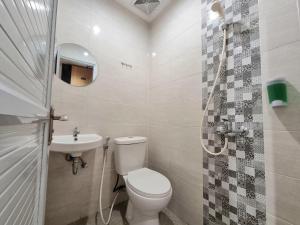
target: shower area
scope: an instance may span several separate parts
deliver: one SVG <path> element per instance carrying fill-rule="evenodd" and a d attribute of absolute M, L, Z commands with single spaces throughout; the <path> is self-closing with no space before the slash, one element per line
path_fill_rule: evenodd
<path fill-rule="evenodd" d="M 67 134 L 76 126 L 83 132 L 96 133 L 113 138 L 123 136 L 146 136 L 148 141 L 147 167 L 165 175 L 171 182 L 173 194 L 167 209 L 161 214 L 161 225 L 298 225 L 300 208 L 300 62 L 300 19 L 299 0 L 168 0 L 134 1 L 135 9 L 127 8 L 133 1 L 114 0 L 110 1 L 92 0 L 88 4 L 80 0 L 59 0 L 56 35 L 57 44 L 75 43 L 91 51 L 97 62 L 99 75 L 92 85 L 80 89 L 67 86 L 54 77 L 52 101 L 56 111 L 70 116 L 69 122 L 54 124 L 56 134 Z M 79 171 L 78 176 L 72 176 L 64 159 L 57 153 L 50 153 L 47 198 L 46 225 L 94 225 L 94 219 L 97 212 L 102 158 L 100 151 L 89 151 L 82 156 L 88 163 L 88 167 Z M 103 207 L 108 210 L 116 194 L 112 192 L 116 176 L 113 154 L 109 151 L 105 169 Z M 268 85 L 280 80 L 286 85 L 288 101 L 281 105 L 272 105 Z M 125 192 L 121 192 L 112 215 L 112 224 L 126 224 L 124 217 L 124 204 L 128 199 Z M 111 142 L 109 148 L 114 149 Z"/>
<path fill-rule="evenodd" d="M 297 215 L 300 205 L 300 194 L 296 191 L 299 187 L 299 151 L 300 147 L 299 130 L 300 119 L 299 106 L 299 76 L 300 68 L 297 62 L 300 58 L 299 1 L 292 0 L 286 1 L 227 0 L 222 1 L 204 0 L 194 1 L 195 19 L 194 23 L 184 17 L 185 13 L 191 15 L 191 11 L 182 10 L 181 21 L 188 21 L 190 25 L 184 27 L 178 19 L 177 24 L 184 31 L 160 50 L 169 50 L 168 46 L 181 57 L 170 56 L 170 62 L 153 58 L 150 79 L 150 137 L 151 141 L 149 154 L 150 164 L 172 177 L 175 184 L 175 196 L 168 207 L 189 224 L 217 225 L 222 224 L 264 224 L 277 225 L 298 224 Z M 267 85 L 277 79 L 286 81 L 288 104 L 281 107 L 274 107 L 270 102 Z M 201 52 L 201 66 L 195 61 Z M 222 57 L 224 43 L 226 56 Z M 203 154 L 199 155 L 198 149 L 203 149 Z M 186 75 L 177 77 L 177 72 Z M 173 66 L 181 61 L 180 67 Z M 155 34 L 152 40 L 155 48 Z M 234 132 L 232 136 L 227 128 Z M 167 31 L 161 35 L 168 36 Z M 197 96 L 203 96 L 200 101 Z M 202 168 L 198 162 L 203 162 Z"/>
<path fill-rule="evenodd" d="M 261 59 L 259 33 L 259 14 L 257 1 L 225 1 L 225 18 L 223 22 L 221 17 L 211 20 L 213 11 L 207 11 L 208 6 L 212 5 L 212 9 L 217 8 L 218 14 L 221 15 L 219 3 L 208 1 L 202 1 L 202 15 L 208 15 L 203 17 L 202 25 L 203 33 L 202 39 L 203 81 L 203 105 L 209 105 L 211 92 L 215 92 L 212 105 L 205 110 L 208 114 L 204 115 L 207 126 L 202 135 L 206 142 L 208 151 L 203 154 L 203 178 L 204 224 L 265 224 L 266 218 L 264 145 L 263 124 L 261 65 Z M 222 36 L 220 29 L 220 20 L 222 24 L 221 29 L 228 31 L 222 33 L 227 36 L 226 47 L 226 59 L 218 56 L 223 55 Z M 215 74 L 220 74 L 219 83 L 214 87 Z M 218 69 L 218 64 L 221 64 L 222 60 L 226 61 L 223 69 Z M 224 154 L 212 155 L 220 151 Z"/>
<path fill-rule="evenodd" d="M 203 110 L 209 104 L 208 100 L 212 92 L 216 92 L 205 116 L 206 127 L 202 135 L 208 150 L 203 153 L 203 224 L 297 224 L 293 214 L 299 207 L 298 201 L 299 195 L 291 190 L 300 184 L 298 178 L 292 171 L 294 166 L 299 164 L 294 155 L 295 150 L 299 148 L 299 138 L 294 135 L 297 130 L 293 130 L 290 123 L 299 124 L 299 112 L 292 110 L 297 104 L 299 97 L 295 72 L 300 70 L 292 63 L 299 55 L 291 54 L 289 47 L 298 46 L 299 28 L 299 2 L 295 1 L 267 3 L 269 1 L 223 1 L 226 28 L 222 27 L 222 15 L 215 1 L 202 1 L 202 32 Z M 289 103 L 276 105 L 273 101 L 268 85 L 278 81 L 287 84 L 287 96 Z M 225 68 L 220 72 L 218 67 L 222 62 L 222 31 L 227 28 L 227 34 Z M 297 20 L 292 22 L 289 17 L 283 18 L 287 10 L 291 10 Z M 218 84 L 214 88 L 214 82 L 219 71 L 220 79 Z M 219 154 L 227 144 L 226 154 Z M 230 131 L 236 131 L 234 135 L 228 134 L 228 126 Z M 289 199 L 287 189 L 295 199 Z M 271 15 L 275 15 L 280 18 L 273 20 Z M 212 11 L 217 11 L 217 15 Z M 291 39 L 287 40 L 288 35 Z"/>

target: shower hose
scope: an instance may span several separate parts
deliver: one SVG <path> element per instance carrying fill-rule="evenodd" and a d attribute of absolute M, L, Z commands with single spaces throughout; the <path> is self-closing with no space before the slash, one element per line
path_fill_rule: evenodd
<path fill-rule="evenodd" d="M 208 150 L 208 149 L 203 142 L 203 125 L 205 116 L 208 111 L 208 108 L 210 103 L 213 98 L 218 79 L 219 79 L 224 65 L 226 60 L 226 47 L 227 31 L 225 27 L 223 30 L 223 44 L 221 56 L 221 60 L 219 65 L 216 77 L 213 84 L 211 92 L 207 101 L 207 103 L 204 111 L 202 117 L 200 127 L 200 141 L 203 148 L 208 154 L 216 156 L 223 154 L 226 150 L 228 146 L 228 137 L 225 136 L 225 141 L 224 145 L 221 149 L 220 152 L 215 153 Z"/>
<path fill-rule="evenodd" d="M 103 185 L 105 169 L 107 159 L 107 155 L 108 149 L 104 149 L 104 153 L 103 160 L 101 176 L 100 188 L 99 199 L 99 210 L 96 215 L 95 220 L 96 218 L 96 225 L 98 225 L 98 221 L 97 220 L 99 213 L 102 221 L 104 225 L 108 225 L 111 219 L 113 208 L 115 204 L 117 199 L 120 192 L 120 190 L 118 190 L 113 200 L 109 213 L 107 220 L 105 220 L 103 213 L 102 201 Z"/>

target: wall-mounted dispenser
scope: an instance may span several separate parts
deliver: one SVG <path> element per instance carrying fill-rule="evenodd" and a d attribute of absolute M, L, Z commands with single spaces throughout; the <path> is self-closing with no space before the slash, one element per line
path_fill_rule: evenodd
<path fill-rule="evenodd" d="M 273 107 L 280 107 L 287 106 L 288 103 L 287 90 L 286 80 L 282 78 L 278 78 L 280 79 L 275 79 L 268 82 L 267 83 L 267 90 L 268 94 L 269 102 L 272 106 Z"/>

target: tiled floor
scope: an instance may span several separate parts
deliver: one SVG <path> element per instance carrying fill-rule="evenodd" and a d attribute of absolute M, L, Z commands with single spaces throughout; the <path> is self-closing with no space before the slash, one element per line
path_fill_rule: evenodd
<path fill-rule="evenodd" d="M 129 225 L 125 217 L 127 201 L 116 206 L 115 207 L 112 214 L 112 218 L 110 224 L 111 225 Z M 160 213 L 160 225 L 188 225 L 184 223 L 179 219 L 179 218 L 166 208 L 164 211 Z M 83 218 L 82 220 L 69 224 L 70 225 L 103 225 L 102 221 L 101 220 L 99 216 L 98 219 L 98 224 L 95 223 L 95 218 L 91 218 L 87 219 L 88 218 Z M 108 214 L 108 209 L 104 211 L 105 218 L 107 218 Z"/>

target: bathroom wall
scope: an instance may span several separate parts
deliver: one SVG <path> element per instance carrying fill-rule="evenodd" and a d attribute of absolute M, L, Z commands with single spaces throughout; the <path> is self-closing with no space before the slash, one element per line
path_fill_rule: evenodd
<path fill-rule="evenodd" d="M 295 0 L 265 0 L 259 2 L 259 9 L 261 37 L 262 63 L 263 97 L 265 149 L 266 172 L 267 222 L 270 225 L 294 225 L 299 224 L 300 200 L 300 105 L 300 41 L 299 6 L 299 1 Z M 265 82 L 271 79 L 279 77 L 286 78 L 288 83 L 288 93 L 289 103 L 288 107 L 275 109 L 268 104 Z"/>
<path fill-rule="evenodd" d="M 67 114 L 70 121 L 54 123 L 55 134 L 71 134 L 74 127 L 78 127 L 82 133 L 95 133 L 113 138 L 120 136 L 135 135 L 147 135 L 146 123 L 147 119 L 146 111 L 148 74 L 149 68 L 148 42 L 149 32 L 148 25 L 122 8 L 113 1 L 99 0 L 91 0 L 87 3 L 80 0 L 59 0 L 56 43 L 75 43 L 81 45 L 90 51 L 97 60 L 98 68 L 98 78 L 94 83 L 86 87 L 72 87 L 56 78 L 54 78 L 52 102 L 57 114 Z M 83 217 L 90 216 L 94 219 L 94 214 L 97 208 L 99 190 L 100 170 L 102 166 L 102 150 L 83 153 L 83 158 L 88 162 L 88 168 L 80 170 L 79 175 L 73 176 L 71 170 L 71 163 L 66 161 L 63 154 L 50 153 L 47 200 L 46 225 L 66 225 Z M 112 198 L 112 186 L 116 180 L 110 152 L 105 176 L 104 201 L 104 206 L 108 207 Z M 133 65 L 132 69 L 122 67 L 121 62 Z M 102 30 L 96 35 L 93 31 L 95 25 Z"/>
<path fill-rule="evenodd" d="M 243 1 L 235 0 L 222 1 L 225 7 L 226 21 L 228 25 L 226 71 L 220 76 L 220 81 L 216 87 L 215 96 L 208 110 L 203 137 L 209 151 L 219 152 L 225 141 L 215 132 L 216 127 L 222 123 L 222 119 L 228 119 L 237 130 L 240 126 L 248 127 L 248 134 L 228 138 L 228 150 L 225 155 L 213 156 L 205 152 L 203 157 L 204 191 L 204 225 L 227 224 L 245 224 L 250 225 L 265 224 L 266 217 L 265 196 L 265 173 L 263 124 L 261 70 L 261 61 L 259 31 L 258 0 Z M 205 106 L 215 78 L 220 60 L 219 55 L 222 49 L 223 32 L 219 29 L 220 22 L 219 18 L 213 15 L 211 9 L 212 0 L 202 0 L 202 29 L 203 34 L 202 38 L 203 82 L 203 101 Z"/>
<path fill-rule="evenodd" d="M 149 162 L 150 167 L 166 175 L 171 181 L 174 193 L 171 201 L 168 207 L 178 216 L 184 221 L 192 225 L 202 225 L 202 151 L 199 140 L 200 133 L 199 129 L 201 114 L 202 93 L 201 86 L 201 12 L 201 0 L 186 0 L 188 1 L 177 0 L 159 17 L 154 21 L 151 27 L 151 45 L 153 58 L 152 59 L 149 89 Z"/>
<path fill-rule="evenodd" d="M 203 199 L 203 157 L 199 140 L 202 98 L 202 71 L 201 18 L 201 0 L 174 0 L 172 5 L 149 26 L 112 1 L 93 0 L 86 4 L 79 0 L 61 0 L 59 4 L 57 34 L 57 43 L 71 42 L 82 45 L 93 53 L 97 60 L 99 68 L 99 76 L 94 84 L 81 88 L 72 87 L 55 78 L 53 88 L 53 103 L 57 114 L 68 114 L 70 121 L 55 123 L 55 134 L 71 134 L 73 127 L 78 126 L 82 133 L 98 133 L 103 136 L 145 135 L 149 137 L 149 166 L 163 173 L 171 180 L 174 192 L 173 197 L 168 207 L 183 220 L 192 225 L 203 225 L 203 218 Z M 294 225 L 299 224 L 297 219 L 300 208 L 300 152 L 300 118 L 299 114 L 300 108 L 300 28 L 298 10 L 299 0 L 264 0 L 250 10 L 259 10 L 260 39 L 262 71 L 261 78 L 263 102 L 264 141 L 266 180 L 267 225 Z M 80 218 L 96 213 L 102 152 L 91 151 L 82 156 L 89 164 L 88 168 L 81 171 L 76 177 L 71 174 L 71 163 L 66 162 L 61 154 L 50 154 L 46 220 L 46 225 L 65 225 Z M 289 106 L 281 109 L 274 109 L 269 106 L 264 85 L 267 80 L 279 76 L 288 79 Z M 105 207 L 111 202 L 111 187 L 114 183 L 115 175 L 110 154 L 105 180 Z M 133 65 L 133 69 L 127 69 L 121 66 L 121 61 Z M 97 36 L 92 32 L 95 25 L 101 27 L 101 31 Z M 152 52 L 152 60 L 148 55 Z M 261 121 L 260 116 L 254 118 Z M 263 151 L 263 147 L 255 150 Z"/>

